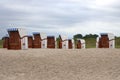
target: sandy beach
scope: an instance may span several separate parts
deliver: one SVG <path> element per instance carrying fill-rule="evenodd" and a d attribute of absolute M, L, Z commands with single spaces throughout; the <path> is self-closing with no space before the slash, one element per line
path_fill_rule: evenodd
<path fill-rule="evenodd" d="M 0 49 L 0 80 L 120 80 L 120 49 L 96 49 L 90 48 L 92 49 L 82 49 L 76 50 L 78 49 L 73 50 L 59 49 L 37 49 L 19 50 L 14 50 Z"/>

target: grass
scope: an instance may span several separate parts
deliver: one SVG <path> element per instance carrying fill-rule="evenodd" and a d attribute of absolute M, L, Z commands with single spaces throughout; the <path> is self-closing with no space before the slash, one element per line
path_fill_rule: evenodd
<path fill-rule="evenodd" d="M 120 48 L 120 37 L 116 37 L 118 38 L 115 38 L 115 46 L 116 48 Z"/>
<path fill-rule="evenodd" d="M 96 39 L 94 38 L 87 38 L 85 39 L 86 43 L 86 48 L 96 48 Z"/>
<path fill-rule="evenodd" d="M 3 40 L 0 40 L 0 48 L 3 48 L 3 45 L 2 47 L 3 43 Z"/>

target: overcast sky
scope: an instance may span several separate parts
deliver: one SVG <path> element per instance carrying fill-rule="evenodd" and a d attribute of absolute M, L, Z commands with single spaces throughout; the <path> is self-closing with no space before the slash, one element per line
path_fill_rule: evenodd
<path fill-rule="evenodd" d="M 90 33 L 97 34 L 105 32 L 113 33 L 118 36 L 120 36 L 120 0 L 0 0 L 0 37 L 4 36 L 7 32 L 6 31 L 7 28 L 12 27 L 21 27 L 27 29 L 27 30 L 29 34 L 36 31 L 39 32 L 44 32 L 51 35 L 65 34 L 69 34 L 69 36 L 71 36 L 78 33 L 85 35 Z"/>

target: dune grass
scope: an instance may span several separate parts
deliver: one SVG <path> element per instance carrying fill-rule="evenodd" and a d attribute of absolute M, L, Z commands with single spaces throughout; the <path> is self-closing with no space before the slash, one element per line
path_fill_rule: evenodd
<path fill-rule="evenodd" d="M 120 37 L 116 37 L 118 38 L 115 38 L 115 46 L 116 48 L 120 48 Z"/>
<path fill-rule="evenodd" d="M 94 38 L 85 38 L 86 44 L 86 48 L 96 48 L 96 39 Z"/>
<path fill-rule="evenodd" d="M 0 48 L 3 48 L 3 45 L 2 47 L 3 43 L 3 40 L 0 40 Z"/>

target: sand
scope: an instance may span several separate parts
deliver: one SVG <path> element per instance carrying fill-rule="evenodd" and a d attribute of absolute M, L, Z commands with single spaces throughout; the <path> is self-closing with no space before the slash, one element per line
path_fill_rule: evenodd
<path fill-rule="evenodd" d="M 19 50 L 13 51 L 15 50 L 0 49 L 0 80 L 120 80 L 120 49 L 87 49 L 75 50 L 71 50 L 49 49 L 35 49 L 23 50 Z"/>

